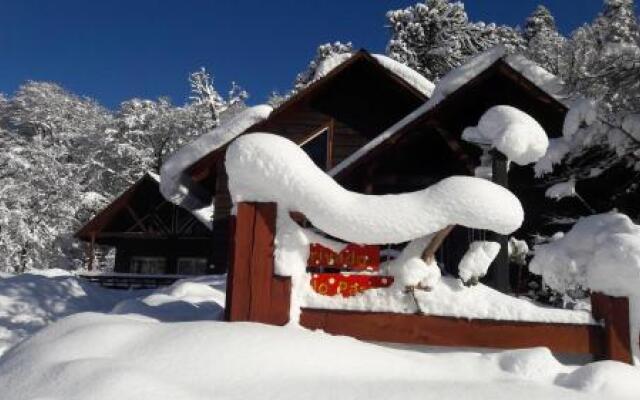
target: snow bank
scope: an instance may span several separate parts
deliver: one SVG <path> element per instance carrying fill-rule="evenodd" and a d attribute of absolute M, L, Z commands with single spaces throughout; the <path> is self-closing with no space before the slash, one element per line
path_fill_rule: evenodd
<path fill-rule="evenodd" d="M 557 291 L 565 292 L 579 286 L 615 296 L 632 296 L 637 294 L 640 286 L 640 226 L 636 225 L 624 214 L 612 212 L 581 218 L 572 229 L 559 239 L 535 248 L 535 255 L 530 265 L 531 271 L 542 276 L 547 284 Z"/>
<path fill-rule="evenodd" d="M 426 395 L 440 399 L 512 399 L 516 392 L 521 399 L 611 399 L 636 397 L 640 384 L 640 371 L 620 363 L 594 364 L 581 368 L 562 366 L 544 348 L 491 353 L 430 351 L 423 353 L 394 349 L 318 332 L 247 323 L 196 322 L 170 324 L 127 317 L 85 313 L 67 318 L 44 330 L 0 359 L 0 384 L 3 400 L 45 398 L 50 400 L 177 399 L 185 400 L 224 399 L 324 399 L 329 398 L 406 399 L 424 399 Z"/>
<path fill-rule="evenodd" d="M 426 97 L 430 97 L 432 95 L 435 85 L 417 71 L 384 55 L 378 54 L 371 54 L 380 65 L 403 80 Z M 352 57 L 353 53 L 339 53 L 328 57 L 319 64 L 314 73 L 313 81 L 319 80 L 328 74 L 334 69 Z"/>
<path fill-rule="evenodd" d="M 521 165 L 527 165 L 537 161 L 545 155 L 549 142 L 545 131 L 535 119 L 517 108 L 505 105 L 499 105 L 490 108 L 483 114 L 476 127 L 468 127 L 463 131 L 462 138 L 472 143 L 489 145 L 495 148 L 505 155 L 509 160 Z"/>
<path fill-rule="evenodd" d="M 211 204 L 205 204 L 196 196 L 197 189 L 185 173 L 186 169 L 208 154 L 226 144 L 255 124 L 264 120 L 270 115 L 272 108 L 267 105 L 259 105 L 244 110 L 229 120 L 213 130 L 181 148 L 168 159 L 164 163 L 161 169 L 161 177 L 160 188 L 164 197 L 169 201 L 190 210 L 205 210 Z M 196 212 L 197 216 L 207 211 Z M 209 226 L 211 221 L 206 221 Z"/>
<path fill-rule="evenodd" d="M 0 355 L 9 348 L 56 320 L 68 315 L 85 311 L 109 311 L 117 302 L 134 295 L 126 291 L 108 290 L 83 281 L 66 271 L 55 269 L 29 272 L 19 275 L 6 275 L 0 276 Z"/>
<path fill-rule="evenodd" d="M 632 347 L 635 364 L 640 365 L 640 291 L 640 226 L 636 225 L 624 214 L 610 212 L 581 218 L 568 233 L 552 242 L 535 248 L 535 255 L 529 266 L 531 272 L 541 275 L 550 287 L 563 293 L 576 288 L 584 288 L 614 296 L 629 297 Z"/>
<path fill-rule="evenodd" d="M 179 280 L 169 287 L 159 289 L 149 295 L 140 298 L 124 300 L 116 305 L 110 313 L 114 314 L 132 314 L 141 315 L 161 321 L 169 322 L 182 321 L 209 320 L 221 320 L 224 314 L 225 298 L 226 275 L 220 276 L 207 276 L 190 279 Z"/>
<path fill-rule="evenodd" d="M 475 241 L 470 244 L 469 248 L 459 263 L 459 275 L 463 282 L 476 282 L 486 274 L 490 265 L 498 254 L 500 249 L 500 244 L 496 242 L 484 241 Z"/>
<path fill-rule="evenodd" d="M 517 198 L 505 188 L 480 178 L 459 176 L 447 178 L 426 189 L 412 193 L 379 196 L 365 195 L 347 191 L 316 166 L 299 146 L 287 139 L 274 135 L 261 133 L 242 136 L 229 146 L 226 156 L 226 166 L 229 177 L 229 187 L 234 202 L 249 201 L 277 202 L 281 210 L 300 211 L 318 228 L 333 236 L 349 242 L 374 244 L 399 243 L 418 238 L 442 229 L 448 225 L 460 225 L 507 234 L 517 229 L 523 221 L 523 210 Z"/>

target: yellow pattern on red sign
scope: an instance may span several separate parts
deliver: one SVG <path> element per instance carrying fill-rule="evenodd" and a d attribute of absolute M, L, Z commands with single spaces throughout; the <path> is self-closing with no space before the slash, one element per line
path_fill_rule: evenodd
<path fill-rule="evenodd" d="M 363 292 L 368 289 L 389 287 L 394 281 L 393 276 L 361 275 L 356 275 L 337 273 L 321 273 L 317 274 L 313 273 L 311 279 L 311 285 L 314 291 L 322 295 L 331 296 L 339 294 L 345 297 L 353 296 Z"/>
<path fill-rule="evenodd" d="M 325 268 L 335 268 L 344 270 L 363 271 L 378 271 L 380 262 L 380 252 L 378 246 L 349 244 L 341 251 L 338 253 L 320 244 L 314 243 L 310 245 L 310 254 L 308 260 L 308 267 Z"/>

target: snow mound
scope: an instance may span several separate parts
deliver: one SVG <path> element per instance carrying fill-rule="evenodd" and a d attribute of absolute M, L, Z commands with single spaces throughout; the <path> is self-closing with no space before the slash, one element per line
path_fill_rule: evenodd
<path fill-rule="evenodd" d="M 244 110 L 229 120 L 208 133 L 203 135 L 196 140 L 182 147 L 163 163 L 161 170 L 160 190 L 164 197 L 169 201 L 190 210 L 199 210 L 206 209 L 211 204 L 204 204 L 196 194 L 197 190 L 189 177 L 185 175 L 185 170 L 206 155 L 228 143 L 253 125 L 264 120 L 270 115 L 272 108 L 267 105 L 258 105 Z"/>
<path fill-rule="evenodd" d="M 574 225 L 572 229 L 559 239 L 535 248 L 535 255 L 529 266 L 531 272 L 541 275 L 549 286 L 558 291 L 565 292 L 579 286 L 615 296 L 632 296 L 637 294 L 640 286 L 640 226 L 634 224 L 627 215 L 611 212 L 582 218 Z"/>
<path fill-rule="evenodd" d="M 431 288 L 438 284 L 441 278 L 441 272 L 436 263 L 428 264 L 423 260 L 417 257 L 413 257 L 406 261 L 406 263 L 395 274 L 395 279 L 397 279 L 397 283 L 405 287 L 410 286 L 419 286 Z"/>
<path fill-rule="evenodd" d="M 0 361 L 0 384 L 3 400 L 45 398 L 51 400 L 75 400 L 152 399 L 156 400 L 253 399 L 276 398 L 284 400 L 293 399 L 359 398 L 392 400 L 423 399 L 426 394 L 441 399 L 471 398 L 505 400 L 517 393 L 527 399 L 587 399 L 612 398 L 613 393 L 623 396 L 634 396 L 638 373 L 630 367 L 618 364 L 609 384 L 602 385 L 597 393 L 590 395 L 589 374 L 570 373 L 581 369 L 557 366 L 542 350 L 507 352 L 489 355 L 472 352 L 448 352 L 434 351 L 423 353 L 388 348 L 345 337 L 335 337 L 322 333 L 257 324 L 208 322 L 164 323 L 121 316 L 85 313 L 69 317 L 43 330 L 8 353 Z M 554 384 L 554 380 L 567 374 L 573 379 L 567 379 L 576 390 Z M 536 372 L 546 365 L 548 369 L 544 375 Z"/>
<path fill-rule="evenodd" d="M 563 293 L 576 288 L 582 288 L 615 296 L 629 297 L 631 345 L 634 363 L 640 366 L 640 294 L 638 290 L 640 286 L 640 226 L 634 224 L 628 216 L 614 212 L 580 218 L 570 231 L 553 242 L 536 247 L 534 257 L 529 266 L 530 271 L 542 276 L 546 284 Z"/>
<path fill-rule="evenodd" d="M 542 347 L 537 348 L 523 349 L 500 353 L 496 356 L 498 363 L 503 370 L 521 376 L 532 379 L 552 379 L 561 371 L 569 369 L 564 366 L 556 359 L 548 348 Z"/>
<path fill-rule="evenodd" d="M 468 127 L 463 131 L 462 138 L 467 141 L 479 144 L 485 144 L 495 148 L 505 155 L 509 160 L 521 165 L 526 165 L 537 161 L 545 155 L 549 143 L 548 138 L 544 130 L 536 120 L 522 111 L 514 107 L 503 105 L 498 105 L 487 110 L 480 119 L 476 127 Z"/>
<path fill-rule="evenodd" d="M 619 362 L 611 361 L 600 361 L 583 366 L 567 374 L 560 375 L 556 381 L 557 384 L 582 391 L 600 393 L 603 398 L 610 398 L 610 396 L 626 397 L 633 393 L 637 396 L 640 391 L 640 370 Z"/>
<path fill-rule="evenodd" d="M 7 275 L 0 277 L 0 355 L 8 349 L 49 324 L 68 315 L 85 311 L 108 311 L 119 301 L 132 296 L 130 292 L 104 289 L 82 281 L 67 271 L 57 269 L 37 270 L 19 275 Z"/>
<path fill-rule="evenodd" d="M 300 211 L 318 228 L 331 235 L 349 242 L 375 244 L 398 243 L 418 238 L 440 230 L 449 225 L 455 224 L 507 234 L 517 229 L 523 221 L 523 209 L 518 199 L 505 188 L 480 178 L 461 176 L 447 178 L 423 190 L 411 193 L 377 196 L 360 194 L 346 190 L 316 166 L 299 146 L 287 139 L 272 134 L 256 133 L 240 137 L 229 146 L 226 155 L 226 166 L 229 177 L 229 187 L 234 201 L 278 202 L 281 211 Z"/>
<path fill-rule="evenodd" d="M 210 282 L 202 282 L 186 280 L 181 280 L 166 288 L 162 288 L 145 297 L 125 300 L 117 304 L 110 313 L 115 314 L 132 314 L 141 315 L 161 321 L 167 322 L 205 320 L 221 320 L 224 314 L 225 296 L 224 290 L 212 287 Z M 223 288 L 218 279 L 213 282 Z"/>
<path fill-rule="evenodd" d="M 474 280 L 476 281 L 487 274 L 488 269 L 495 258 L 498 254 L 500 249 L 500 244 L 496 242 L 484 241 L 475 241 L 470 244 L 469 248 L 459 263 L 459 276 L 465 283 Z"/>

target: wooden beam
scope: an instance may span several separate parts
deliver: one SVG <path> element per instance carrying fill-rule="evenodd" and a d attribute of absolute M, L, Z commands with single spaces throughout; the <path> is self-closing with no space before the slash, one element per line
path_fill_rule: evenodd
<path fill-rule="evenodd" d="M 96 236 L 95 232 L 91 232 L 90 236 L 89 253 L 88 267 L 88 271 L 92 271 L 93 270 L 93 266 L 95 253 L 95 240 Z"/>
<path fill-rule="evenodd" d="M 547 347 L 553 352 L 584 354 L 598 354 L 602 346 L 603 330 L 601 326 L 591 325 L 485 320 L 409 314 L 310 309 L 306 308 L 301 311 L 301 326 L 314 330 L 319 329 L 331 334 L 351 336 L 360 340 L 441 346 L 483 347 L 507 349 L 526 348 L 541 346 Z"/>
<path fill-rule="evenodd" d="M 128 231 L 138 226 L 143 232 L 147 232 L 147 230 L 140 219 L 135 211 L 127 204 L 126 207 L 125 207 L 130 215 L 134 220 L 135 224 L 126 231 Z"/>

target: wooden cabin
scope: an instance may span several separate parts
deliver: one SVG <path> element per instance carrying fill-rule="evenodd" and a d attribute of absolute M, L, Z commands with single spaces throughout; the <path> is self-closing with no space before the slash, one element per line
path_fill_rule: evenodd
<path fill-rule="evenodd" d="M 201 221 L 185 210 L 165 200 L 159 189 L 159 176 L 147 173 L 76 232 L 75 236 L 88 244 L 88 269 L 92 270 L 93 253 L 96 246 L 110 246 L 116 249 L 114 272 L 150 275 L 200 275 L 220 272 L 213 261 L 212 233 L 205 221 Z"/>
<path fill-rule="evenodd" d="M 190 172 L 195 188 L 206 197 L 203 202 L 215 205 L 210 231 L 202 222 L 189 217 L 188 212 L 165 201 L 158 190 L 158 183 L 152 175 L 147 175 L 79 230 L 76 236 L 90 244 L 115 246 L 117 250 L 116 272 L 183 273 L 186 259 L 197 259 L 199 273 L 224 273 L 227 268 L 232 224 L 231 203 L 224 166 L 226 145 L 210 153 L 191 166 Z M 268 132 L 282 135 L 301 145 L 317 164 L 327 171 L 428 99 L 425 94 L 378 62 L 374 57 L 365 51 L 359 51 L 325 76 L 294 95 L 272 112 L 268 119 L 249 128 L 246 132 Z M 194 232 L 177 229 L 170 214 L 159 216 L 165 227 L 171 227 L 169 232 L 158 233 L 156 228 L 150 228 L 147 223 L 158 218 L 147 215 L 158 211 L 175 213 L 177 218 L 191 221 Z M 140 263 L 150 264 L 145 267 L 136 267 Z"/>
<path fill-rule="evenodd" d="M 498 105 L 510 105 L 527 113 L 536 119 L 551 138 L 561 136 L 562 128 L 567 109 L 564 105 L 511 66 L 504 58 L 498 58 L 495 62 L 432 107 L 423 106 L 423 112 L 415 113 L 412 118 L 399 123 L 385 135 L 369 144 L 366 152 L 359 152 L 329 173 L 350 190 L 377 194 L 398 193 L 422 189 L 450 175 L 461 174 L 473 175 L 476 167 L 480 165 L 481 148 L 460 139 L 465 127 L 476 126 L 480 118 L 490 107 Z M 524 239 L 534 232 L 544 232 L 546 223 L 545 214 L 559 205 L 554 201 L 544 197 L 545 187 L 535 180 L 533 166 L 520 166 L 513 163 L 507 167 L 505 159 L 493 162 L 493 181 L 506 186 L 521 200 L 525 213 L 524 225 L 513 235 Z M 457 275 L 457 265 L 471 240 L 493 240 L 501 243 L 501 252 L 490 270 L 487 283 L 506 292 L 515 285 L 516 276 L 510 273 L 506 237 L 489 233 L 473 231 L 462 227 L 456 227 L 442 246 L 439 257 L 449 272 Z"/>
<path fill-rule="evenodd" d="M 327 171 L 339 163 L 393 124 L 425 102 L 427 98 L 424 93 L 385 67 L 366 51 L 361 50 L 323 77 L 296 94 L 273 111 L 267 119 L 247 129 L 245 133 L 256 132 L 267 132 L 284 136 L 301 145 L 316 163 Z M 225 146 L 210 153 L 192 165 L 188 170 L 194 185 L 211 194 L 215 207 L 213 229 L 216 265 L 226 265 L 228 261 L 229 238 L 231 234 L 231 203 L 224 163 Z"/>

